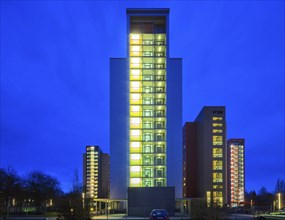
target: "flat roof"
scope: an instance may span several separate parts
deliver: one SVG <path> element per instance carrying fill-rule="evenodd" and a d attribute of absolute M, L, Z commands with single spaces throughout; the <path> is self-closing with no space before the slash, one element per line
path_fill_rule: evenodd
<path fill-rule="evenodd" d="M 127 8 L 127 14 L 169 14 L 169 8 Z"/>

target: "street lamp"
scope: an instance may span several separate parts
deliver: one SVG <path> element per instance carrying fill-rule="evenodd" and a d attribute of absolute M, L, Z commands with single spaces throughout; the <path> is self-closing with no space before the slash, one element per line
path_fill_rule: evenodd
<path fill-rule="evenodd" d="M 282 206 L 281 208 L 281 193 L 277 193 L 278 206 L 278 210 L 281 210 Z"/>

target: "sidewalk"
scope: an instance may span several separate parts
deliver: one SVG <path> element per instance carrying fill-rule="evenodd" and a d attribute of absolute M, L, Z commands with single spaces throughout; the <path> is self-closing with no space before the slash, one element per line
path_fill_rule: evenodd
<path fill-rule="evenodd" d="M 17 217 L 11 216 L 13 217 L 6 218 L 6 220 L 56 220 L 56 217 L 31 217 L 27 216 L 21 217 Z M 0 217 L 0 220 L 4 220 L 4 218 Z"/>
<path fill-rule="evenodd" d="M 106 215 L 95 216 L 91 218 L 93 219 L 100 220 L 112 219 L 110 220 L 149 220 L 148 216 L 144 217 L 138 217 L 126 216 L 123 214 L 112 214 L 108 216 L 108 219 Z M 173 220 L 188 220 L 191 219 L 187 216 L 183 217 L 175 216 L 170 216 L 170 219 Z"/>

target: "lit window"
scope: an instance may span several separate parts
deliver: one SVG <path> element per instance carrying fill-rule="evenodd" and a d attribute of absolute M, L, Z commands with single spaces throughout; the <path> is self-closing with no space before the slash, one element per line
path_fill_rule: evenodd
<path fill-rule="evenodd" d="M 132 100 L 136 100 L 140 99 L 141 95 L 139 94 L 131 94 L 131 98 Z"/>
<path fill-rule="evenodd" d="M 223 165 L 221 160 L 213 160 L 213 170 L 222 170 L 223 169 Z"/>
<path fill-rule="evenodd" d="M 141 68 L 141 58 L 137 57 L 133 57 L 131 58 L 130 67 L 133 68 Z"/>
<path fill-rule="evenodd" d="M 140 46 L 132 46 L 131 49 L 131 51 L 136 52 L 140 51 Z"/>
<path fill-rule="evenodd" d="M 141 165 L 142 163 L 142 158 L 141 154 L 139 154 L 131 153 L 130 156 L 130 165 L 137 166 Z M 139 177 L 137 176 L 132 176 L 135 177 Z"/>
<path fill-rule="evenodd" d="M 140 130 L 131 130 L 131 135 L 138 136 L 136 135 L 140 135 L 141 131 L 140 133 Z"/>
<path fill-rule="evenodd" d="M 136 105 L 132 105 L 134 106 L 131 106 L 130 111 L 130 115 L 133 116 L 141 116 L 141 107 Z"/>
<path fill-rule="evenodd" d="M 211 203 L 211 193 L 212 192 L 208 191 L 207 190 L 206 195 L 207 207 L 210 207 Z"/>
<path fill-rule="evenodd" d="M 141 63 L 141 59 L 139 58 L 131 58 L 131 63 L 136 64 L 137 64 Z"/>
<path fill-rule="evenodd" d="M 221 148 L 213 148 L 213 156 L 214 158 L 219 157 L 223 157 L 223 149 Z"/>
<path fill-rule="evenodd" d="M 131 138 L 130 136 L 131 140 L 140 140 L 141 136 L 141 130 L 131 130 L 130 134 Z"/>
<path fill-rule="evenodd" d="M 141 82 L 131 82 L 131 87 L 134 88 L 139 88 L 141 84 L 139 83 Z"/>
<path fill-rule="evenodd" d="M 222 145 L 223 143 L 223 136 L 213 136 L 213 145 Z"/>
<path fill-rule="evenodd" d="M 132 82 L 131 83 L 131 87 L 130 90 L 131 88 L 131 92 L 141 92 L 141 83 L 136 81 Z"/>
<path fill-rule="evenodd" d="M 222 206 L 223 204 L 223 193 L 220 191 L 213 191 L 213 201 L 214 205 L 218 206 Z"/>
<path fill-rule="evenodd" d="M 131 94 L 131 101 L 130 99 L 131 104 L 140 104 L 141 102 L 141 94 L 134 93 L 136 94 Z"/>
<path fill-rule="evenodd" d="M 141 70 L 137 69 L 132 69 L 130 73 L 130 80 L 141 80 Z M 137 68 L 141 67 L 138 65 L 133 67 L 139 67 Z M 131 65 L 133 65 L 132 63 Z"/>
<path fill-rule="evenodd" d="M 141 128 L 141 118 L 136 118 L 132 117 L 131 119 L 130 117 L 130 127 L 133 128 Z"/>
<path fill-rule="evenodd" d="M 131 172 L 140 172 L 141 170 L 141 166 L 131 166 Z"/>
<path fill-rule="evenodd" d="M 213 129 L 213 133 L 222 133 L 223 131 L 224 130 L 218 129 Z"/>
<path fill-rule="evenodd" d="M 221 123 L 213 123 L 213 127 L 222 127 L 224 125 Z"/>
<path fill-rule="evenodd" d="M 138 34 L 131 34 L 131 38 L 132 40 L 136 40 L 140 39 L 140 35 Z"/>
<path fill-rule="evenodd" d="M 140 160 L 141 158 L 141 154 L 131 154 L 131 160 Z"/>
<path fill-rule="evenodd" d="M 131 178 L 130 180 L 131 186 L 134 186 L 142 184 L 141 183 L 141 178 Z"/>
<path fill-rule="evenodd" d="M 140 74 L 140 70 L 131 70 L 131 74 L 134 76 L 139 76 Z"/>
<path fill-rule="evenodd" d="M 141 144 L 140 142 L 131 142 L 131 147 L 134 148 L 140 148 Z"/>
<path fill-rule="evenodd" d="M 213 182 L 223 182 L 223 178 L 222 173 L 213 173 Z"/>
<path fill-rule="evenodd" d="M 213 121 L 220 121 L 224 119 L 221 117 L 213 117 Z"/>

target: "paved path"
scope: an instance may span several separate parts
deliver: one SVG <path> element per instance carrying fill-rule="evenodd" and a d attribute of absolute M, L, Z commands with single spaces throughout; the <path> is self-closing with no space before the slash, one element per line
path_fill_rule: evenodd
<path fill-rule="evenodd" d="M 109 214 L 108 219 L 106 215 L 96 216 L 91 219 L 101 220 L 105 220 L 107 219 L 114 220 L 149 220 L 149 218 L 147 217 L 132 217 L 126 216 L 123 214 L 116 214 L 118 215 L 113 214 L 111 215 L 110 216 Z M 174 216 L 176 217 L 170 217 L 171 220 L 189 220 L 189 217 L 180 217 Z"/>
<path fill-rule="evenodd" d="M 263 219 L 268 220 L 285 220 L 285 215 L 280 215 L 272 214 L 270 215 L 262 215 Z"/>
<path fill-rule="evenodd" d="M 228 219 L 233 220 L 237 219 L 238 220 L 247 220 L 254 219 L 254 216 L 253 215 L 241 214 L 233 214 L 231 215 L 230 215 Z"/>
<path fill-rule="evenodd" d="M 31 216 L 17 217 L 11 216 L 6 220 L 56 220 L 56 217 L 29 217 Z M 0 220 L 3 220 L 3 218 L 0 218 Z"/>

